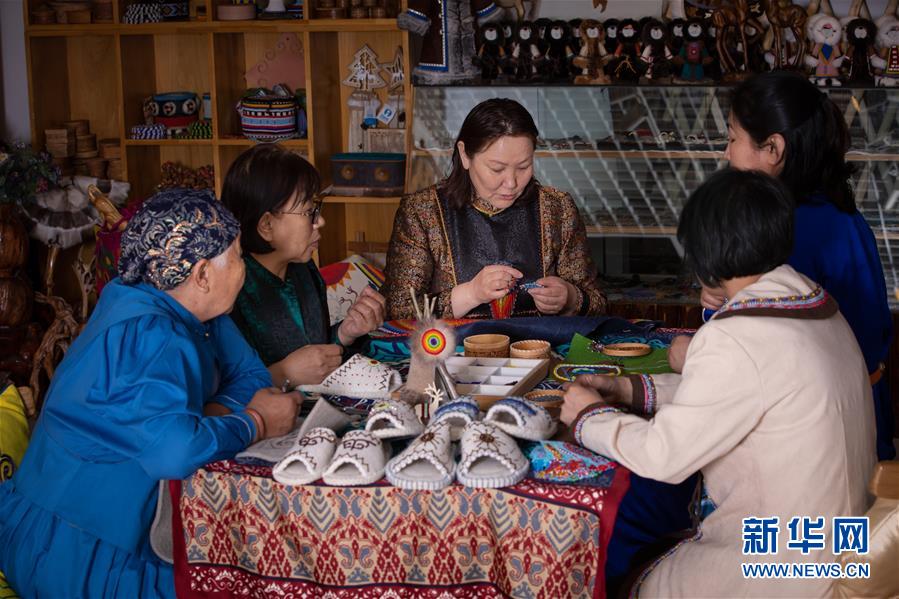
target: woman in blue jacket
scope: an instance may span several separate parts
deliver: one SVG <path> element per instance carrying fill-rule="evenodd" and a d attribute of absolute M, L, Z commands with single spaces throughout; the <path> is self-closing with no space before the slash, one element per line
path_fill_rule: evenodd
<path fill-rule="evenodd" d="M 148 540 L 161 480 L 186 478 L 205 463 L 232 457 L 255 440 L 287 433 L 295 422 L 297 397 L 272 389 L 270 375 L 227 315 L 245 278 L 239 247 L 239 223 L 212 195 L 179 190 L 161 193 L 147 201 L 123 233 L 119 277 L 106 286 L 90 320 L 55 373 L 39 420 L 18 472 L 0 487 L 0 564 L 14 590 L 27 597 L 175 597 L 172 567 L 152 554 Z"/>

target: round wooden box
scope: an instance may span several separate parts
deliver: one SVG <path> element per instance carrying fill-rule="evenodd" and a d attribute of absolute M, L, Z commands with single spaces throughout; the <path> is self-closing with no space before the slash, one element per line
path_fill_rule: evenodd
<path fill-rule="evenodd" d="M 463 343 L 465 350 L 465 355 L 471 357 L 509 357 L 510 338 L 506 335 L 494 334 L 483 334 L 470 336 L 464 339 Z"/>
<path fill-rule="evenodd" d="M 539 340 L 525 340 L 512 343 L 510 347 L 510 357 L 524 359 L 546 359 L 550 357 L 550 351 L 551 349 L 549 341 Z"/>

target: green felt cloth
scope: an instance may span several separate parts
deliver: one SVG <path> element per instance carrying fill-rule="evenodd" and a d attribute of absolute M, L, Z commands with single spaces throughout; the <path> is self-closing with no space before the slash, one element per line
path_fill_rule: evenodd
<path fill-rule="evenodd" d="M 576 333 L 572 339 L 569 351 L 565 359 L 565 363 L 578 364 L 616 364 L 622 367 L 624 374 L 655 374 L 672 372 L 668 363 L 667 348 L 659 349 L 654 348 L 650 354 L 638 357 L 614 357 L 599 353 L 591 349 L 592 340 Z"/>

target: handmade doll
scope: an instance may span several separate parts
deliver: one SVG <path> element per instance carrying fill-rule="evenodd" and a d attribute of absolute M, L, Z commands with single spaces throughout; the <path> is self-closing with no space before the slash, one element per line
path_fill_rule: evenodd
<path fill-rule="evenodd" d="M 505 58 L 504 41 L 502 30 L 498 24 L 489 23 L 479 28 L 478 39 L 478 52 L 475 60 L 477 65 L 481 67 L 481 76 L 484 81 L 492 81 L 499 77 L 501 66 Z"/>
<path fill-rule="evenodd" d="M 605 32 L 605 47 L 608 54 L 612 55 L 617 48 L 618 42 L 618 36 L 619 20 L 617 19 L 611 18 L 605 20 L 603 24 Z"/>
<path fill-rule="evenodd" d="M 674 18 L 668 24 L 668 33 L 669 43 L 672 54 L 676 56 L 679 55 L 681 47 L 683 46 L 685 39 L 685 34 L 686 20 L 681 18 Z"/>
<path fill-rule="evenodd" d="M 582 20 L 580 27 L 582 44 L 578 56 L 573 59 L 574 66 L 581 69 L 581 73 L 575 77 L 574 84 L 608 84 L 610 80 L 603 70 L 603 66 L 608 58 L 608 53 L 605 48 L 603 26 L 599 21 L 592 19 Z"/>
<path fill-rule="evenodd" d="M 515 27 L 514 32 L 515 41 L 512 54 L 512 58 L 515 66 L 514 77 L 518 82 L 532 82 L 538 78 L 538 66 L 542 66 L 543 56 L 541 52 L 534 24 L 528 21 L 523 21 Z"/>
<path fill-rule="evenodd" d="M 400 13 L 397 18 L 398 27 L 424 37 L 418 65 L 413 69 L 413 82 L 428 85 L 471 82 L 476 79 L 479 73 L 473 61 L 476 52 L 474 27 L 500 18 L 502 13 L 492 0 L 445 0 L 439 3 L 428 0 L 408 0 L 408 8 Z"/>
<path fill-rule="evenodd" d="M 505 57 L 501 64 L 502 73 L 510 79 L 514 76 L 515 67 L 512 59 L 515 43 L 515 33 L 516 22 L 510 21 L 502 21 L 499 23 L 503 38 L 503 46 Z"/>
<path fill-rule="evenodd" d="M 677 60 L 681 65 L 680 76 L 677 82 L 691 84 L 700 83 L 706 81 L 705 66 L 710 63 L 712 59 L 705 45 L 705 32 L 702 22 L 698 19 L 689 19 L 685 27 L 685 39 Z"/>
<path fill-rule="evenodd" d="M 551 67 L 551 79 L 558 80 L 568 81 L 571 75 L 570 62 L 574 55 L 571 42 L 571 34 L 569 30 L 568 25 L 564 20 L 553 21 L 547 32 L 547 49 L 545 57 Z"/>
<path fill-rule="evenodd" d="M 624 19 L 619 23 L 618 38 L 618 44 L 614 53 L 615 59 L 611 65 L 613 80 L 624 82 L 636 82 L 639 78 L 640 74 L 639 53 L 640 55 L 639 40 L 637 33 L 637 22 L 632 19 Z"/>
<path fill-rule="evenodd" d="M 672 53 L 668 45 L 667 27 L 660 21 L 651 18 L 645 24 L 642 33 L 642 50 L 640 58 L 646 64 L 645 79 L 649 81 L 663 82 L 670 77 L 671 69 Z"/>
<path fill-rule="evenodd" d="M 872 21 L 864 18 L 855 18 L 848 22 L 845 29 L 846 45 L 846 57 L 848 61 L 848 71 L 847 75 L 849 84 L 870 85 L 874 83 L 874 76 L 870 58 L 876 55 L 875 45 L 876 27 Z"/>
<path fill-rule="evenodd" d="M 879 70 L 875 80 L 877 86 L 888 87 L 894 87 L 899 86 L 899 19 L 891 16 L 886 16 L 878 19 L 878 34 L 877 39 L 880 50 L 879 56 L 873 56 L 870 62 Z"/>
<path fill-rule="evenodd" d="M 843 60 L 840 44 L 842 29 L 839 20 L 827 14 L 820 13 L 810 18 L 807 24 L 807 36 L 811 45 L 810 53 L 806 58 L 806 64 L 814 69 L 810 80 L 820 86 L 832 85 L 837 86 L 841 85 L 839 67 Z"/>
<path fill-rule="evenodd" d="M 718 50 L 717 38 L 718 40 L 718 32 L 717 28 L 710 19 L 703 19 L 705 47 L 711 58 L 705 65 L 704 71 L 707 78 L 714 80 L 720 80 L 723 75 Z"/>
<path fill-rule="evenodd" d="M 569 29 L 571 33 L 571 46 L 575 54 L 579 54 L 582 42 L 581 40 L 580 25 L 583 19 L 577 18 L 568 21 Z"/>
<path fill-rule="evenodd" d="M 533 23 L 541 53 L 545 55 L 548 45 L 548 31 L 552 24 L 552 20 L 546 17 L 542 17 L 535 20 Z"/>

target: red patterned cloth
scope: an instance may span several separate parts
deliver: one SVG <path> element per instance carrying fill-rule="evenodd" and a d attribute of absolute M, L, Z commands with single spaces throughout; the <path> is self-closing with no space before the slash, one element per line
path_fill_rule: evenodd
<path fill-rule="evenodd" d="M 425 597 L 444 598 L 522 596 L 548 599 L 605 596 L 604 575 L 606 552 L 618 507 L 629 485 L 629 472 L 618 467 L 594 485 L 558 485 L 528 479 L 505 489 L 469 489 L 456 484 L 442 491 L 408 491 L 381 484 L 364 487 L 340 488 L 317 485 L 290 487 L 273 481 L 270 468 L 219 461 L 182 482 L 173 482 L 174 517 L 175 541 L 175 578 L 178 597 Z"/>

